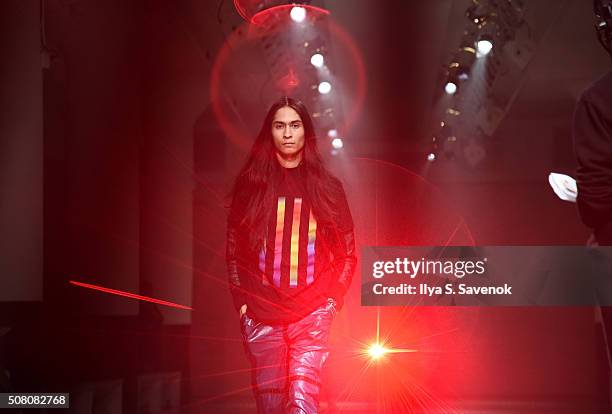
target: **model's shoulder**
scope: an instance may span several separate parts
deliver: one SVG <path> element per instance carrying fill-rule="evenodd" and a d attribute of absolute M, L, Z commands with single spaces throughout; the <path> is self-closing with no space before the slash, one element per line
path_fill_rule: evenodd
<path fill-rule="evenodd" d="M 341 180 L 333 174 L 329 172 L 328 173 L 328 178 L 330 185 L 331 189 L 335 192 L 333 193 L 343 192 L 343 185 Z"/>
<path fill-rule="evenodd" d="M 581 100 L 586 100 L 588 101 L 604 99 L 608 100 L 612 99 L 612 71 L 610 71 L 592 83 L 582 92 L 581 96 Z"/>

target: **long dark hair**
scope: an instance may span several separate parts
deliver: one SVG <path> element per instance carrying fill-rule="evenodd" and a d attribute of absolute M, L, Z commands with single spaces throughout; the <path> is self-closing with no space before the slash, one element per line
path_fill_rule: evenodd
<path fill-rule="evenodd" d="M 264 240 L 269 220 L 274 212 L 275 198 L 275 193 L 279 185 L 283 167 L 278 162 L 271 132 L 272 124 L 275 114 L 280 108 L 289 107 L 295 110 L 299 114 L 304 128 L 305 140 L 300 166 L 303 170 L 306 186 L 306 191 L 316 220 L 323 226 L 332 224 L 335 217 L 335 194 L 339 191 L 340 183 L 325 167 L 317 147 L 317 140 L 312 120 L 306 107 L 301 101 L 288 97 L 283 97 L 271 106 L 264 120 L 260 131 L 251 149 L 247 160 L 236 178 L 231 195 L 234 201 L 240 197 L 247 198 L 242 202 L 246 204 L 243 216 L 240 219 L 240 224 L 248 230 L 251 247 L 260 248 Z"/>

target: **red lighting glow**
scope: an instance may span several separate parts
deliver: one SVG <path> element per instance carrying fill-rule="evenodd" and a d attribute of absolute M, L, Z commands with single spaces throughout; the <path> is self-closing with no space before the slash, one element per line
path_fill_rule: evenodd
<path fill-rule="evenodd" d="M 308 17 L 309 21 L 314 21 L 322 16 L 325 16 L 331 14 L 328 10 L 318 7 L 307 5 L 300 5 L 300 7 L 296 7 L 292 4 L 287 5 L 281 5 L 269 8 L 259 12 L 252 16 L 250 20 L 251 24 L 268 26 L 274 21 L 280 21 L 279 17 L 282 16 L 285 18 L 289 17 L 293 20 L 295 20 L 294 16 L 302 19 L 297 21 L 303 21 Z M 296 10 L 301 10 L 297 12 Z"/>
<path fill-rule="evenodd" d="M 187 306 L 178 304 L 171 302 L 144 296 L 122 291 L 85 283 L 73 281 L 71 279 L 70 283 L 77 286 L 83 287 L 108 293 L 116 295 L 150 302 L 162 305 L 169 306 L 181 309 L 189 310 L 193 310 L 192 308 Z"/>
<path fill-rule="evenodd" d="M 245 79 L 253 79 L 262 84 L 263 101 L 270 101 L 280 94 L 292 94 L 291 90 L 299 86 L 304 77 L 301 66 L 296 63 L 302 61 L 305 48 L 287 49 L 283 65 L 288 66 L 269 80 L 269 70 L 263 59 L 258 59 L 260 53 L 261 41 L 275 35 L 287 35 L 295 24 L 289 17 L 289 11 L 292 5 L 269 8 L 258 13 L 253 24 L 245 23 L 238 29 L 231 33 L 219 50 L 212 67 L 210 81 L 210 100 L 215 117 L 224 134 L 231 143 L 246 152 L 251 148 L 252 139 L 247 128 L 242 127 L 236 106 L 226 99 L 228 95 L 244 93 Z M 355 42 L 343 28 L 332 20 L 328 11 L 303 5 L 307 10 L 307 20 L 303 24 L 313 31 L 328 30 L 336 43 L 335 58 L 346 62 L 347 69 L 343 75 L 343 88 L 351 91 L 351 99 L 345 110 L 345 122 L 336 126 L 348 137 L 352 127 L 360 117 L 365 100 L 367 85 L 365 67 L 361 53 Z M 260 108 L 245 103 L 240 109 L 239 114 L 256 113 Z M 289 72 L 293 67 L 293 77 Z"/>
<path fill-rule="evenodd" d="M 289 94 L 298 86 L 300 82 L 293 68 L 290 68 L 288 74 L 281 78 L 277 83 L 277 88 L 285 92 L 285 94 Z"/>

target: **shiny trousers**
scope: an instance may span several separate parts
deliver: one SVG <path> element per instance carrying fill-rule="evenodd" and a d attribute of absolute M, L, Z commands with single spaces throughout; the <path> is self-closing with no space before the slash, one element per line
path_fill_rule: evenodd
<path fill-rule="evenodd" d="M 300 320 L 286 325 L 267 325 L 256 321 L 245 314 L 241 319 L 242 333 L 247 354 L 251 362 L 253 370 L 252 379 L 258 414 L 316 414 L 319 410 L 319 397 L 321 386 L 321 371 L 329 353 L 328 343 L 331 324 L 336 312 L 335 303 L 331 300 Z"/>

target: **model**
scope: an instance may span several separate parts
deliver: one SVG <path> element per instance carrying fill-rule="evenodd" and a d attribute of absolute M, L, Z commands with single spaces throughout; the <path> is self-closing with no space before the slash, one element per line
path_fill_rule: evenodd
<path fill-rule="evenodd" d="M 342 184 L 323 165 L 310 115 L 302 102 L 284 96 L 270 108 L 248 157 L 235 182 L 227 227 L 227 259 L 230 289 L 236 310 L 239 314 L 246 352 L 253 367 L 253 389 L 259 413 L 318 413 L 322 368 L 329 354 L 328 339 L 333 318 L 342 305 L 356 266 L 355 244 L 352 218 Z"/>

